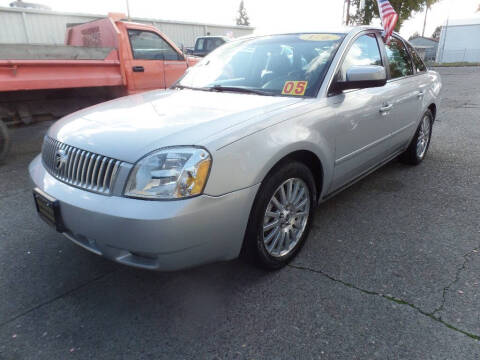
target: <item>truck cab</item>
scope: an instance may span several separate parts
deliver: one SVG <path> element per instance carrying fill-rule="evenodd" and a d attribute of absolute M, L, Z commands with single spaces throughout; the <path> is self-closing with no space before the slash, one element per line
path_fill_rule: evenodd
<path fill-rule="evenodd" d="M 127 60 L 127 65 L 131 70 L 127 70 L 127 76 L 131 77 L 131 82 L 133 86 L 129 87 L 129 93 L 141 92 L 146 90 L 155 89 L 164 89 L 169 87 L 177 80 L 181 77 L 187 68 L 195 63 L 195 60 L 187 58 L 175 44 L 156 29 L 151 27 L 138 24 L 128 23 L 121 23 L 116 26 L 127 28 L 125 32 L 128 37 L 129 54 L 129 60 Z"/>
<path fill-rule="evenodd" d="M 109 18 L 75 26 L 68 30 L 66 43 L 70 46 L 109 47 L 117 50 L 119 58 L 123 68 L 124 82 L 128 94 L 136 93 L 154 89 L 164 89 L 170 87 L 177 79 L 181 77 L 187 68 L 196 63 L 196 59 L 185 56 L 181 50 L 166 36 L 153 26 L 119 20 L 122 14 L 115 18 L 115 14 L 110 14 Z"/>
<path fill-rule="evenodd" d="M 187 53 L 195 56 L 202 57 L 206 56 L 209 53 L 218 47 L 229 41 L 229 37 L 219 36 L 204 36 L 196 38 L 195 47 L 192 49 L 187 49 Z"/>

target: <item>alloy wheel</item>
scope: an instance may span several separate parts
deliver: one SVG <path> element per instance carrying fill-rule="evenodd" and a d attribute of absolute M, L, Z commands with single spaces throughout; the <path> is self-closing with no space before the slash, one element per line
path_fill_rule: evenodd
<path fill-rule="evenodd" d="M 431 122 L 429 117 L 428 116 L 424 116 L 422 120 L 422 122 L 420 126 L 419 133 L 417 141 L 416 152 L 418 158 L 421 159 L 424 157 L 430 140 L 431 130 Z"/>
<path fill-rule="evenodd" d="M 263 240 L 265 248 L 269 255 L 276 257 L 282 257 L 289 254 L 295 247 L 300 240 L 305 230 L 310 212 L 310 193 L 307 185 L 301 178 L 290 178 L 283 182 L 275 191 L 267 206 L 264 217 L 263 226 Z"/>

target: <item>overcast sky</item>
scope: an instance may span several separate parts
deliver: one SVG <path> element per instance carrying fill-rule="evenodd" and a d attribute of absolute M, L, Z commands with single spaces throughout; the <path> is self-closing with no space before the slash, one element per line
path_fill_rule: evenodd
<path fill-rule="evenodd" d="M 252 24 L 260 32 L 295 31 L 322 29 L 341 26 L 344 0 L 243 0 Z M 130 0 L 130 6 L 131 16 L 154 18 L 170 20 L 178 20 L 224 24 L 234 24 L 236 14 L 240 0 Z M 445 22 L 449 15 L 451 19 L 458 18 L 465 18 L 480 17 L 480 13 L 475 13 L 480 3 L 480 0 L 440 0 L 430 11 L 425 35 L 430 37 L 436 26 L 440 25 Z M 126 0 L 25 0 L 44 4 L 57 11 L 105 14 L 111 11 L 126 12 Z M 401 34 L 407 38 L 416 31 L 421 33 L 423 25 L 424 13 L 414 15 L 401 29 Z M 0 0 L 0 6 L 7 6 L 12 0 Z"/>

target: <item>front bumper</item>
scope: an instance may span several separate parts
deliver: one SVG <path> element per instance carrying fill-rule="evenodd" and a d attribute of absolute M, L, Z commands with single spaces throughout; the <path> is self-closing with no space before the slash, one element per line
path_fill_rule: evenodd
<path fill-rule="evenodd" d="M 251 207 L 258 189 L 258 185 L 216 197 L 204 195 L 189 199 L 166 201 L 154 201 L 133 199 L 117 196 L 107 196 L 93 193 L 72 187 L 57 180 L 46 171 L 38 155 L 29 166 L 30 175 L 36 187 L 59 201 L 61 217 L 66 230 L 63 234 L 77 244 L 97 254 L 123 264 L 149 269 L 167 271 L 190 267 L 206 263 L 233 259 L 239 255 Z"/>

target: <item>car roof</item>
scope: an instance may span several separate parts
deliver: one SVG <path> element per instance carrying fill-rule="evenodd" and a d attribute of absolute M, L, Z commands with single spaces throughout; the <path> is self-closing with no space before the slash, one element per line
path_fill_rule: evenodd
<path fill-rule="evenodd" d="M 205 36 L 201 36 L 197 37 L 197 39 L 204 38 L 215 38 L 228 39 L 228 37 L 219 35 L 207 35 Z"/>
<path fill-rule="evenodd" d="M 360 25 L 362 26 L 347 27 L 331 28 L 319 30 L 307 31 L 286 32 L 282 33 L 258 33 L 246 35 L 241 37 L 235 38 L 235 40 L 242 39 L 256 38 L 270 36 L 294 35 L 311 34 L 333 33 L 338 34 L 348 35 L 352 34 L 352 36 L 362 31 L 368 30 L 379 31 L 383 31 L 383 28 L 376 26 Z M 403 39 L 400 34 L 394 32 L 393 34 Z"/>
<path fill-rule="evenodd" d="M 290 35 L 307 34 L 328 33 L 345 34 L 354 33 L 366 30 L 370 30 L 383 31 L 381 27 L 362 25 L 361 26 L 347 27 L 333 27 L 322 29 L 314 29 L 316 30 L 309 29 L 298 31 L 291 32 L 271 33 L 257 33 L 262 36 L 267 35 L 275 36 L 273 35 Z"/>

